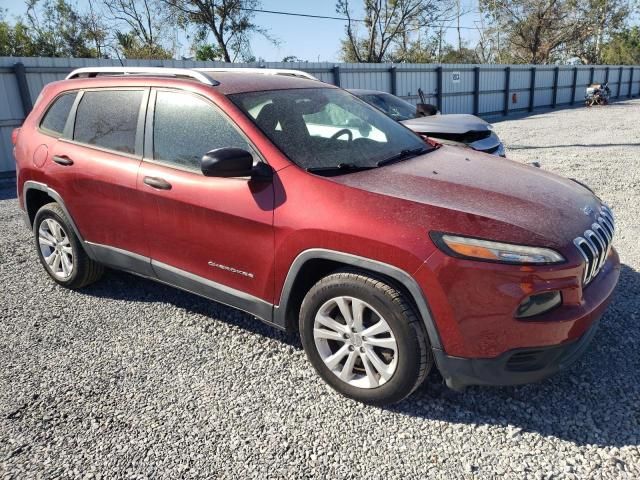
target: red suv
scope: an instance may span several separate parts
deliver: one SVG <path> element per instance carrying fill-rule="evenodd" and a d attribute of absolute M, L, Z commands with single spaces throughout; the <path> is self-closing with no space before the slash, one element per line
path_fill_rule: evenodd
<path fill-rule="evenodd" d="M 78 289 L 100 278 L 104 265 L 144 276 L 246 311 L 277 328 L 299 331 L 304 349 L 319 375 L 342 395 L 379 406 L 401 400 L 419 386 L 434 364 L 452 389 L 474 384 L 508 385 L 540 380 L 570 364 L 585 350 L 608 303 L 619 276 L 619 258 L 612 246 L 614 220 L 611 210 L 585 186 L 529 166 L 493 156 L 436 143 L 418 135 L 342 89 L 309 79 L 250 73 L 212 72 L 182 69 L 106 68 L 76 70 L 65 80 L 47 85 L 21 129 L 14 134 L 19 199 L 45 271 L 60 285 Z"/>

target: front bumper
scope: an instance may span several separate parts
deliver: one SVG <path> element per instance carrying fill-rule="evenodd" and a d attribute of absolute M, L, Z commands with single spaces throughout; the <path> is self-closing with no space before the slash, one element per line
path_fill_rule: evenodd
<path fill-rule="evenodd" d="M 448 387 L 456 390 L 460 390 L 469 385 L 513 385 L 537 382 L 546 378 L 569 366 L 579 359 L 588 347 L 596 332 L 599 321 L 595 321 L 590 328 L 577 340 L 560 345 L 536 348 L 523 348 L 511 350 L 495 358 L 485 359 L 465 358 L 450 356 L 438 349 L 433 349 L 436 364 Z"/>

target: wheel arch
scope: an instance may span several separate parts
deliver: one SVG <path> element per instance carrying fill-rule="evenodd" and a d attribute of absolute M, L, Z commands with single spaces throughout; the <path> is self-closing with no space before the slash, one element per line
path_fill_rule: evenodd
<path fill-rule="evenodd" d="M 83 243 L 84 239 L 77 227 L 62 198 L 56 191 L 44 183 L 32 181 L 26 181 L 23 188 L 24 202 L 25 209 L 29 222 L 30 227 L 33 227 L 33 223 L 37 212 L 41 207 L 48 203 L 54 202 L 58 204 L 66 216 L 80 242 Z"/>
<path fill-rule="evenodd" d="M 285 279 L 279 302 L 274 308 L 273 318 L 275 323 L 289 330 L 296 330 L 298 314 L 303 299 L 310 288 L 321 278 L 340 268 L 351 267 L 377 277 L 381 277 L 406 294 L 416 309 L 416 313 L 421 318 L 430 342 L 433 348 L 441 348 L 439 334 L 427 302 L 420 287 L 412 276 L 403 270 L 388 264 L 367 258 L 342 252 L 324 249 L 309 249 L 299 254 L 292 263 Z"/>

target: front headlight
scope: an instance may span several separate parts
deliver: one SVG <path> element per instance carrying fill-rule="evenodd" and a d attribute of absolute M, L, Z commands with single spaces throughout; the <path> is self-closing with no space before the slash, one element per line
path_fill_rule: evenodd
<path fill-rule="evenodd" d="M 431 237 L 439 248 L 446 253 L 452 256 L 470 259 L 513 264 L 548 264 L 564 262 L 564 257 L 554 250 L 547 248 L 519 245 L 492 241 L 441 233 L 432 232 Z"/>

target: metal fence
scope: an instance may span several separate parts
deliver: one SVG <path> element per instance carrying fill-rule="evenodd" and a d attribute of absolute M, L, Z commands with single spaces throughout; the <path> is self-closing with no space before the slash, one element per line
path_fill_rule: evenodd
<path fill-rule="evenodd" d="M 323 81 L 346 88 L 373 89 L 393 93 L 413 103 L 417 103 L 419 87 L 424 92 L 429 102 L 437 105 L 443 113 L 470 113 L 483 116 L 507 115 L 511 112 L 533 111 L 537 108 L 565 106 L 582 101 L 586 86 L 595 82 L 609 82 L 613 98 L 629 98 L 640 95 L 640 66 L 466 65 L 411 64 L 285 63 L 275 62 L 226 64 L 222 62 L 203 62 L 174 60 L 154 61 L 124 61 L 127 66 L 201 67 L 257 67 L 299 69 L 312 74 Z M 72 69 L 84 66 L 99 66 L 120 65 L 118 60 L 50 58 L 0 57 L 0 175 L 10 175 L 15 169 L 10 138 L 12 129 L 20 125 L 43 87 L 46 83 L 64 78 Z"/>

